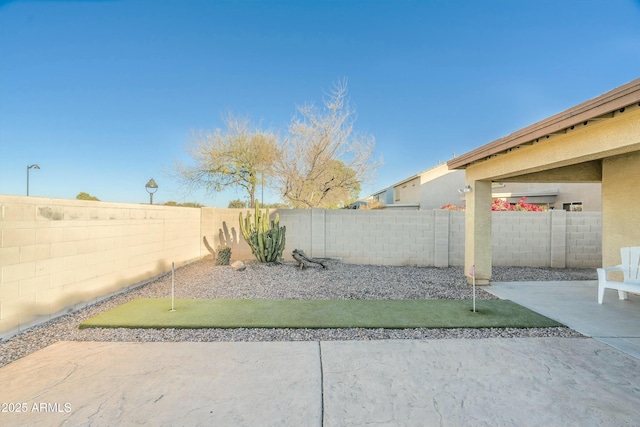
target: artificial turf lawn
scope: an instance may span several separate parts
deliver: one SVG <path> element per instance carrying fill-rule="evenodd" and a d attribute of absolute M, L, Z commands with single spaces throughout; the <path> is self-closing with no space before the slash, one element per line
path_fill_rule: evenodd
<path fill-rule="evenodd" d="M 468 300 L 282 300 L 260 299 L 175 299 L 175 311 L 171 312 L 171 299 L 136 299 L 82 322 L 79 328 L 241 328 L 420 328 L 507 328 L 526 328 L 563 326 L 557 322 L 507 300 L 476 300 L 476 313 L 472 311 L 472 301 Z"/>

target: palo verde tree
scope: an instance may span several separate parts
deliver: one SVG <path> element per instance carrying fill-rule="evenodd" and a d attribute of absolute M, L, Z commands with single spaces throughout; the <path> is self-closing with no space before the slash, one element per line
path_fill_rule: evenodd
<path fill-rule="evenodd" d="M 311 104 L 298 107 L 298 115 L 293 119 L 287 136 L 281 145 L 280 155 L 276 158 L 274 178 L 278 185 L 283 199 L 295 207 L 302 208 L 323 207 L 327 208 L 343 206 L 358 198 L 361 183 L 368 181 L 380 162 L 374 161 L 372 157 L 375 146 L 374 138 L 367 135 L 355 135 L 354 130 L 355 113 L 347 98 L 347 85 L 344 81 L 335 85 L 320 109 Z"/>
<path fill-rule="evenodd" d="M 188 149 L 188 153 L 194 163 L 190 165 L 179 163 L 174 164 L 175 175 L 189 191 L 195 188 L 204 188 L 208 192 L 217 192 L 229 188 L 239 188 L 245 191 L 249 197 L 250 207 L 255 206 L 255 193 L 258 186 L 270 181 L 273 171 L 273 164 L 277 156 L 278 150 L 277 138 L 275 134 L 252 126 L 247 118 L 240 118 L 230 114 L 224 119 L 226 130 L 217 129 L 213 132 L 204 133 L 194 137 L 192 142 Z"/>

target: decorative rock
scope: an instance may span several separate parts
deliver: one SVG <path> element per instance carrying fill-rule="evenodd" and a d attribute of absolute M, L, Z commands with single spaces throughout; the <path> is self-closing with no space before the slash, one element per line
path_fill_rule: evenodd
<path fill-rule="evenodd" d="M 231 266 L 234 270 L 239 271 L 244 271 L 246 268 L 246 266 L 242 261 L 238 260 L 231 263 Z"/>
<path fill-rule="evenodd" d="M 313 268 L 301 273 L 296 263 L 267 264 L 250 261 L 246 263 L 235 261 L 232 268 L 244 270 L 243 274 L 234 274 L 227 268 L 216 268 L 209 259 L 186 265 L 176 270 L 175 298 L 230 298 L 315 299 L 471 299 L 472 287 L 468 285 L 462 267 L 435 268 L 431 267 L 405 267 L 344 264 L 336 260 L 323 260 L 328 269 Z M 172 277 L 170 273 L 155 280 L 28 329 L 11 338 L 0 341 L 0 367 L 59 341 L 81 341 L 166 342 L 189 341 L 197 342 L 228 341 L 342 341 L 350 340 L 411 339 L 417 340 L 455 338 L 479 339 L 484 338 L 550 337 L 583 337 L 580 333 L 565 327 L 535 329 L 531 328 L 433 329 L 424 328 L 402 329 L 270 329 L 266 328 L 202 329 L 177 329 L 77 328 L 80 322 L 125 303 L 135 298 L 166 298 L 171 295 Z M 561 269 L 517 267 L 492 267 L 492 276 L 495 281 L 526 281 L 597 280 L 596 269 Z M 478 299 L 497 298 L 480 288 L 476 290 Z"/>

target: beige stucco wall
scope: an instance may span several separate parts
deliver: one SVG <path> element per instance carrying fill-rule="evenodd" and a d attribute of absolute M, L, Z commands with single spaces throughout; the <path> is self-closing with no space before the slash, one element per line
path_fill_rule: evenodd
<path fill-rule="evenodd" d="M 639 195 L 640 177 L 640 151 L 608 158 L 603 160 L 603 182 L 602 187 L 603 209 L 603 265 L 608 266 L 618 265 L 621 261 L 619 248 L 627 246 L 640 246 L 640 199 Z"/>
<path fill-rule="evenodd" d="M 200 257 L 200 209 L 13 196 L 0 195 L 0 336 L 9 335 L 32 325 L 92 303 L 128 287 L 170 271 L 172 262 L 179 266 Z"/>
<path fill-rule="evenodd" d="M 428 210 L 433 209 L 438 209 L 447 204 L 453 204 L 459 206 L 464 206 L 464 198 L 457 190 L 465 186 L 465 175 L 463 170 L 448 170 L 447 165 L 443 164 L 421 175 L 420 202 L 420 209 Z"/>
<path fill-rule="evenodd" d="M 217 252 L 220 246 L 227 246 L 232 249 L 231 260 L 245 260 L 253 257 L 249 246 L 243 239 L 239 226 L 239 214 L 242 213 L 244 219 L 248 211 L 254 216 L 254 209 L 236 209 L 214 208 L 206 207 L 202 209 L 202 237 L 205 238 L 211 249 Z M 202 249 L 203 254 L 209 256 L 213 256 L 205 245 L 203 239 L 201 239 Z"/>
<path fill-rule="evenodd" d="M 613 254 L 618 253 L 621 241 L 639 242 L 638 220 L 632 216 L 640 211 L 640 199 L 632 197 L 633 192 L 625 193 L 621 189 L 626 187 L 629 192 L 637 183 L 638 172 L 637 153 L 640 149 L 640 106 L 631 106 L 622 111 L 616 111 L 611 118 L 574 127 L 566 132 L 539 139 L 536 143 L 469 165 L 466 170 L 466 182 L 475 190 L 467 195 L 467 240 L 465 262 L 468 269 L 473 259 L 481 259 L 483 279 L 490 280 L 491 260 L 486 254 L 490 253 L 491 241 L 485 228 L 490 226 L 485 210 L 469 209 L 469 199 L 486 207 L 488 196 L 483 188 L 492 181 L 537 182 L 593 182 L 602 181 L 603 217 L 603 265 L 609 264 L 616 258 Z M 481 195 L 476 192 L 476 187 L 482 189 Z M 628 236 L 623 238 L 623 232 Z"/>
<path fill-rule="evenodd" d="M 394 186 L 394 204 L 415 203 L 420 200 L 420 177 L 416 177 L 410 180 Z"/>

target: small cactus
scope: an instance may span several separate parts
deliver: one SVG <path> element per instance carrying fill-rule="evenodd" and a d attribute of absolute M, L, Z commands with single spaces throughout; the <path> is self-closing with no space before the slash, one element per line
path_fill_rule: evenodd
<path fill-rule="evenodd" d="M 257 202 L 255 208 L 255 218 L 253 224 L 251 221 L 251 215 L 248 211 L 244 220 L 241 212 L 239 216 L 240 229 L 245 240 L 249 245 L 254 255 L 259 262 L 278 262 L 282 257 L 285 245 L 285 240 L 286 226 L 279 227 L 279 216 L 276 212 L 275 220 L 269 221 L 269 210 L 267 206 L 264 216 L 260 210 Z"/>
<path fill-rule="evenodd" d="M 224 246 L 226 247 L 219 247 L 217 253 L 217 257 L 215 263 L 217 265 L 228 265 L 230 264 L 231 254 L 231 248 Z"/>

